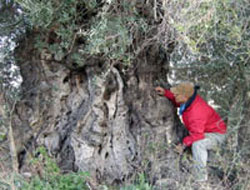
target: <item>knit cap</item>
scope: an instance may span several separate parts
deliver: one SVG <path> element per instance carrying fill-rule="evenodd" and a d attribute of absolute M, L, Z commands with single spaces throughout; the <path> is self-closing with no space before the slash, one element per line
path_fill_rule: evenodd
<path fill-rule="evenodd" d="M 170 87 L 170 91 L 175 95 L 173 96 L 182 95 L 183 95 L 188 98 L 189 98 L 193 95 L 194 91 L 194 87 L 193 83 L 189 82 L 185 82 L 181 83 L 171 88 Z"/>

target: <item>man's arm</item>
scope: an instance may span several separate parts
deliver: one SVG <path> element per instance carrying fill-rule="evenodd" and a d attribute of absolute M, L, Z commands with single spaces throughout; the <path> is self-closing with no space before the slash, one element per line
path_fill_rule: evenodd
<path fill-rule="evenodd" d="M 180 104 L 176 102 L 174 95 L 170 90 L 165 89 L 161 87 L 156 87 L 155 89 L 159 95 L 164 96 L 170 100 L 171 102 L 172 100 L 172 102 L 176 107 L 180 107 Z"/>
<path fill-rule="evenodd" d="M 176 107 L 180 107 L 180 103 L 177 103 L 173 93 L 169 90 L 165 89 L 164 92 L 164 96 L 170 100 Z"/>

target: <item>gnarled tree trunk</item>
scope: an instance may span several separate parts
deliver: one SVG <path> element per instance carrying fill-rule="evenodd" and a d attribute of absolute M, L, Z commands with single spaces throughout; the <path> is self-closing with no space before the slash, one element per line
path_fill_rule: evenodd
<path fill-rule="evenodd" d="M 137 173 L 146 172 L 153 182 L 161 178 L 178 176 L 178 172 L 172 173 L 178 169 L 177 156 L 169 146 L 182 136 L 182 129 L 176 119 L 175 111 L 171 104 L 166 98 L 157 96 L 154 90 L 155 85 L 163 80 L 167 85 L 168 55 L 163 52 L 158 45 L 151 45 L 141 52 L 138 58 L 138 62 L 128 68 L 120 64 L 105 65 L 101 59 L 96 59 L 96 64 L 90 65 L 75 69 L 69 69 L 63 61 L 59 63 L 47 60 L 48 55 L 44 53 L 40 54 L 32 48 L 32 35 L 18 47 L 17 55 L 24 58 L 19 64 L 23 79 L 22 89 L 23 97 L 17 106 L 15 118 L 15 133 L 19 142 L 16 144 L 26 146 L 25 150 L 23 146 L 18 146 L 21 170 L 25 172 L 25 156 L 28 150 L 41 145 L 45 145 L 50 155 L 56 157 L 61 168 L 65 171 L 74 171 L 78 170 L 87 171 L 98 180 L 110 183 L 122 183 L 130 179 Z"/>

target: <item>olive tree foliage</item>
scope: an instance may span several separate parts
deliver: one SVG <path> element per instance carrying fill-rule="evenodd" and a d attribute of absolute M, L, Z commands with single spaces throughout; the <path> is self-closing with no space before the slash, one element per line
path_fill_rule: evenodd
<path fill-rule="evenodd" d="M 250 38 L 249 26 L 250 22 L 250 3 L 245 0 L 234 1 L 228 0 L 206 0 L 194 1 L 170 1 L 172 11 L 178 11 L 179 14 L 171 14 L 169 21 L 176 30 L 176 47 L 171 57 L 172 75 L 180 80 L 190 80 L 201 85 L 204 96 L 208 99 L 213 99 L 215 104 L 219 105 L 224 116 L 228 116 L 228 112 L 232 110 L 234 105 L 241 105 L 241 109 L 247 98 L 247 93 L 249 90 L 249 62 L 250 54 L 249 50 Z"/>
<path fill-rule="evenodd" d="M 21 10 L 19 6 L 12 0 L 1 0 L 0 3 L 0 28 L 1 28 L 0 32 L 0 36 L 9 36 L 14 34 L 12 33 L 16 33 L 20 32 L 21 27 L 20 27 L 23 20 Z M 19 29 L 17 32 L 17 28 Z"/>
<path fill-rule="evenodd" d="M 15 0 L 22 8 L 23 11 L 28 23 L 34 30 L 38 32 L 36 47 L 39 49 L 47 49 L 50 53 L 55 54 L 56 60 L 61 61 L 66 56 L 70 54 L 76 63 L 81 66 L 84 62 L 82 57 L 85 55 L 95 55 L 107 58 L 108 62 L 116 61 L 122 61 L 129 64 L 132 55 L 130 50 L 132 43 L 133 35 L 137 30 L 146 31 L 147 25 L 143 17 L 139 14 L 135 8 L 136 1 L 100 0 L 90 0 L 86 1 L 74 0 L 66 0 L 60 1 L 56 0 L 46 1 Z M 73 49 L 75 45 L 79 40 L 83 44 L 79 51 L 75 52 Z"/>
<path fill-rule="evenodd" d="M 215 103 L 221 106 L 224 112 L 227 112 L 234 103 L 244 97 L 249 89 L 245 79 L 249 73 L 249 62 L 250 54 L 249 49 L 250 37 L 249 39 L 250 6 L 249 2 L 245 0 L 234 1 L 228 0 L 205 0 L 197 1 L 193 1 L 182 1 L 181 9 L 179 10 L 179 14 L 175 14 L 171 19 L 172 24 L 176 30 L 176 38 L 178 43 L 172 56 L 172 60 L 173 70 L 178 78 L 185 80 L 191 80 L 200 84 L 208 93 L 205 97 L 214 99 Z M 173 6 L 177 7 L 181 5 L 177 1 L 173 1 Z"/>

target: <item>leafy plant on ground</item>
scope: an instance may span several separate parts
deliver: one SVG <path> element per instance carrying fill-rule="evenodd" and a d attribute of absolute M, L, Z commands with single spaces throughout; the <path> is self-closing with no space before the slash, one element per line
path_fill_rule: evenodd
<path fill-rule="evenodd" d="M 153 188 L 153 186 L 152 186 L 147 182 L 146 177 L 144 173 L 140 173 L 139 175 L 138 173 L 137 179 L 136 179 L 134 184 L 126 186 L 121 188 L 120 190 L 152 190 Z"/>
<path fill-rule="evenodd" d="M 86 178 L 89 176 L 87 172 L 83 172 L 62 174 L 54 159 L 50 158 L 47 153 L 44 147 L 40 147 L 37 151 L 37 154 L 41 154 L 38 156 L 39 157 L 32 160 L 32 164 L 35 165 L 41 166 L 42 170 L 42 174 L 38 175 L 32 176 L 30 180 L 26 180 L 21 177 L 17 177 L 16 180 L 16 185 L 17 189 L 24 190 L 79 190 L 87 190 L 89 189 L 87 185 L 86 184 Z"/>

